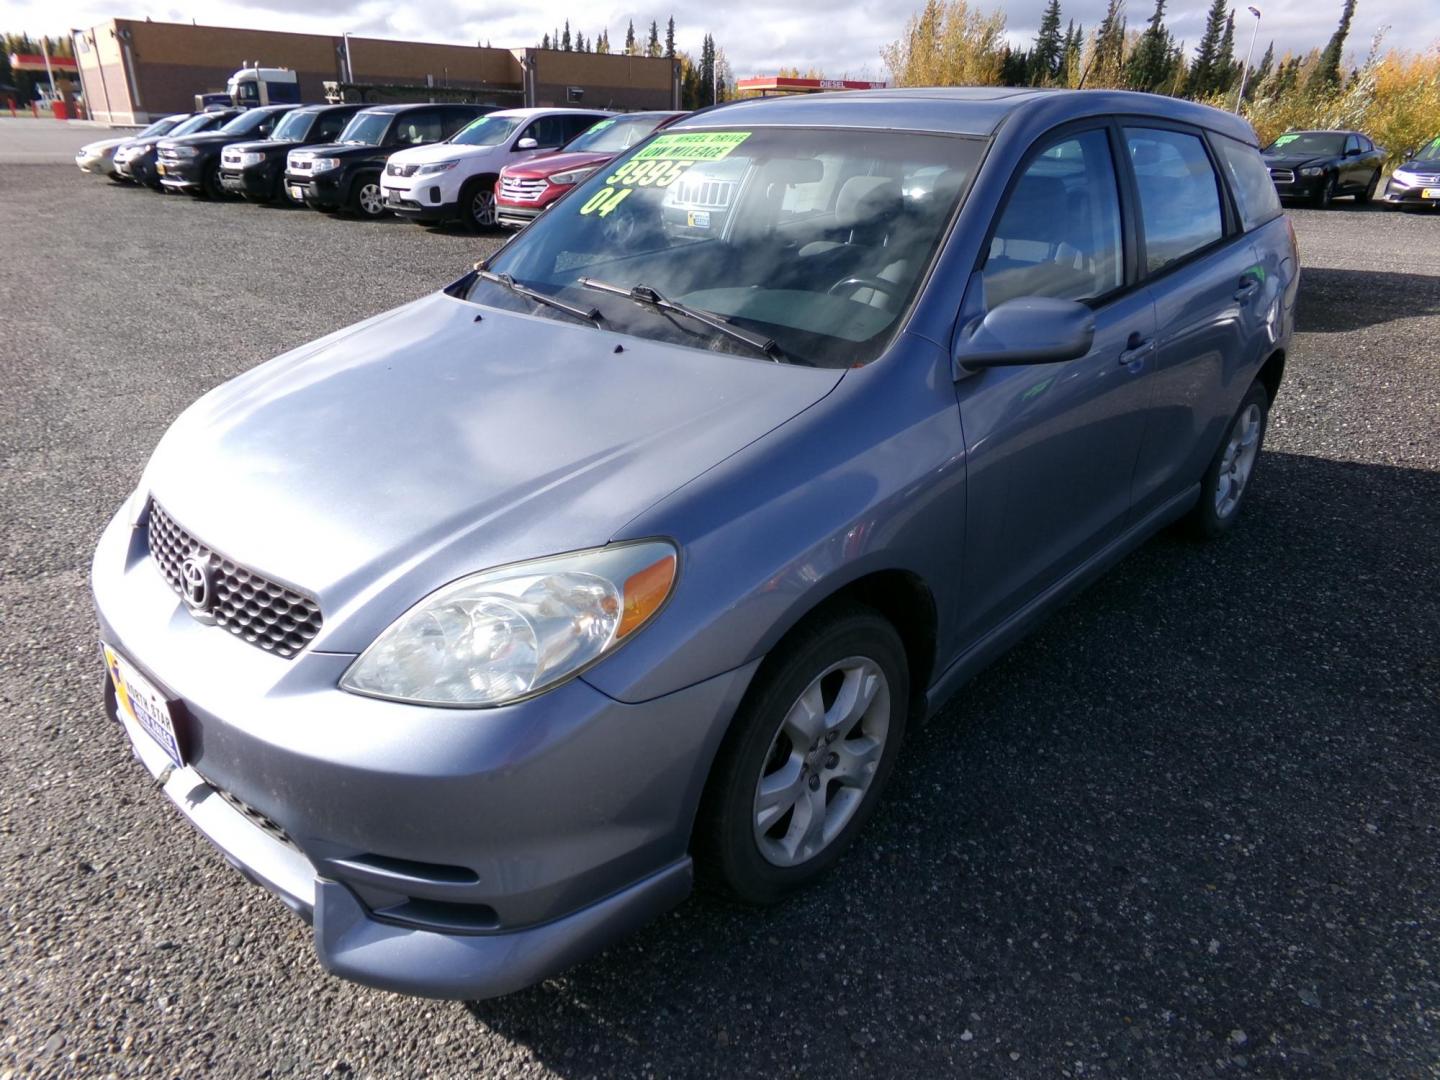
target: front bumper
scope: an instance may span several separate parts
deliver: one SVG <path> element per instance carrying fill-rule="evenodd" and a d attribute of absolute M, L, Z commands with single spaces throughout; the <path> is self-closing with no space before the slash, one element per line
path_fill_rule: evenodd
<path fill-rule="evenodd" d="M 513 228 L 522 228 L 537 218 L 548 208 L 548 204 L 541 205 L 529 204 L 520 205 L 504 203 L 497 199 L 496 208 L 496 219 L 500 225 Z"/>
<path fill-rule="evenodd" d="M 426 996 L 480 998 L 509 992 L 554 974 L 681 901 L 690 887 L 689 834 L 709 763 L 754 669 L 752 664 L 650 702 L 622 705 L 578 678 L 526 703 L 484 711 L 432 709 L 359 697 L 336 689 L 353 656 L 307 652 L 287 662 L 191 618 L 148 558 L 144 528 L 133 528 L 122 512 L 107 528 L 97 549 L 92 578 L 102 638 L 178 700 L 189 749 L 185 766 L 165 773 L 169 760 L 144 731 L 123 719 L 134 751 L 181 811 L 240 869 L 315 924 L 315 948 L 327 970 L 368 985 Z"/>
<path fill-rule="evenodd" d="M 243 168 L 222 165 L 219 174 L 219 179 L 222 189 L 229 193 L 257 200 L 270 200 L 277 195 L 276 180 L 278 168 L 275 164 L 262 162 L 261 164 Z"/>
<path fill-rule="evenodd" d="M 108 176 L 116 174 L 116 169 L 113 152 L 88 155 L 76 154 L 76 163 L 81 171 L 97 175 Z"/>
<path fill-rule="evenodd" d="M 1272 179 L 1278 195 L 1283 199 L 1312 199 L 1318 196 L 1326 183 L 1326 179 L 1323 175 L 1315 177 L 1302 177 L 1297 173 L 1292 181 L 1288 182 Z"/>
<path fill-rule="evenodd" d="M 198 159 L 163 159 L 156 162 L 156 172 L 162 186 L 171 190 L 194 191 L 202 188 L 202 170 Z"/>
<path fill-rule="evenodd" d="M 381 177 L 382 194 L 387 209 L 399 215 L 420 221 L 441 221 L 454 219 L 459 216 L 458 194 L 449 194 L 439 179 L 443 174 L 398 178 L 385 173 Z"/>
<path fill-rule="evenodd" d="M 1396 206 L 1433 209 L 1440 208 L 1440 177 L 1436 177 L 1434 183 L 1424 182 L 1413 185 L 1409 185 L 1399 182 L 1392 177 L 1387 183 L 1382 198 L 1385 203 Z M 1432 197 L 1426 197 L 1427 192 L 1432 193 Z"/>
<path fill-rule="evenodd" d="M 156 162 L 153 153 L 129 157 L 122 160 L 117 158 L 115 162 L 117 175 L 141 184 L 149 186 L 155 185 L 157 178 L 155 168 Z"/>
<path fill-rule="evenodd" d="M 340 178 L 340 170 L 331 170 L 327 173 L 317 174 L 298 174 L 287 171 L 283 179 L 286 195 L 294 201 L 316 209 L 329 210 L 341 209 L 344 204 L 345 193 Z"/>

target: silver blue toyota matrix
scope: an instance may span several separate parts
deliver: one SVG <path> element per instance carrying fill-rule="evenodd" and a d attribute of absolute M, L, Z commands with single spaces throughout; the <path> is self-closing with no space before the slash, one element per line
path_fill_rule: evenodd
<path fill-rule="evenodd" d="M 593 173 L 490 259 L 442 290 L 283 355 L 209 392 L 176 420 L 101 540 L 92 565 L 110 713 L 168 798 L 235 866 L 313 924 L 316 952 L 334 974 L 419 996 L 482 998 L 514 991 L 564 969 L 685 899 L 696 875 L 750 903 L 772 903 L 826 873 L 874 814 L 906 732 L 1064 599 L 1167 524 L 1214 538 L 1238 522 L 1290 347 L 1299 272 L 1295 242 L 1248 124 L 1226 113 L 1165 97 L 1105 91 L 911 89 L 744 101 L 690 115 Z"/>

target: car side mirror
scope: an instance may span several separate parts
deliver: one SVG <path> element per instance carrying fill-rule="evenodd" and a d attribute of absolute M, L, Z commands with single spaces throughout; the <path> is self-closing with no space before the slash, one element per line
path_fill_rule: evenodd
<path fill-rule="evenodd" d="M 1079 358 L 1091 350 L 1095 331 L 1094 311 L 1079 302 L 1041 297 L 1023 297 L 1003 302 L 964 329 L 954 355 L 958 371 L 989 367 L 1057 363 Z"/>
<path fill-rule="evenodd" d="M 535 138 L 531 137 L 525 137 L 518 140 L 515 145 L 516 151 L 537 149 L 539 144 Z"/>

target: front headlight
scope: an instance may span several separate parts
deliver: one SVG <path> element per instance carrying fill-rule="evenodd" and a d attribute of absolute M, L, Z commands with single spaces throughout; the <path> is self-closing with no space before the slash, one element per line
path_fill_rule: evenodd
<path fill-rule="evenodd" d="M 551 175 L 548 179 L 552 185 L 561 186 L 570 186 L 578 183 L 596 171 L 599 166 L 589 166 Z"/>
<path fill-rule="evenodd" d="M 332 170 L 339 167 L 340 163 L 340 159 L 335 157 L 314 157 L 311 163 L 311 172 L 318 172 Z"/>
<path fill-rule="evenodd" d="M 456 166 L 457 162 L 453 161 L 421 164 L 415 171 L 415 175 L 425 175 L 438 173 L 452 169 Z"/>
<path fill-rule="evenodd" d="M 239 156 L 239 163 L 242 168 L 248 168 L 262 163 L 266 156 L 261 152 L 242 152 Z"/>
<path fill-rule="evenodd" d="M 1325 171 L 1324 167 L 1312 166 L 1299 168 L 1299 175 L 1307 177 L 1314 177 L 1323 175 Z"/>
<path fill-rule="evenodd" d="M 192 158 L 196 156 L 198 152 L 196 148 L 187 146 L 173 147 L 170 152 L 175 156 L 181 158 Z"/>
<path fill-rule="evenodd" d="M 350 667 L 340 681 L 341 688 L 354 693 L 421 704 L 460 707 L 494 707 L 536 695 L 579 673 L 629 638 L 659 610 L 672 590 L 677 568 L 677 550 L 667 541 L 645 541 L 616 545 L 500 567 L 467 576 L 437 590 L 390 625 Z"/>
<path fill-rule="evenodd" d="M 1418 184 L 1419 180 L 1416 174 L 1398 168 L 1393 171 L 1391 178 L 1394 181 L 1405 186 L 1414 186 Z"/>

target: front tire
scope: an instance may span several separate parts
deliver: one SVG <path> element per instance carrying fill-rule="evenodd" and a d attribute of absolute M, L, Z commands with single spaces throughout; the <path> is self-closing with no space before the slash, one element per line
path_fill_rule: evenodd
<path fill-rule="evenodd" d="M 488 232 L 494 230 L 498 225 L 493 178 L 482 178 L 470 183 L 461 194 L 460 203 L 460 211 L 462 219 L 468 228 L 475 233 Z"/>
<path fill-rule="evenodd" d="M 1336 194 L 1336 176 L 1332 174 L 1325 178 L 1323 185 L 1315 198 L 1315 204 L 1318 209 L 1330 209 Z"/>
<path fill-rule="evenodd" d="M 214 202 L 223 199 L 226 193 L 221 185 L 219 173 L 219 165 L 217 161 L 206 167 L 202 175 L 201 188 L 201 196 Z"/>
<path fill-rule="evenodd" d="M 350 210 L 361 217 L 369 219 L 377 219 L 385 213 L 385 209 L 380 184 L 379 174 L 356 178 L 350 197 Z"/>
<path fill-rule="evenodd" d="M 1216 538 L 1233 528 L 1252 480 L 1268 425 L 1269 397 L 1265 387 L 1257 382 L 1250 387 L 1202 481 L 1200 499 L 1185 523 L 1190 534 L 1199 539 Z"/>
<path fill-rule="evenodd" d="M 892 625 L 871 609 L 857 605 L 840 608 L 792 635 L 770 658 L 741 706 L 712 771 L 696 832 L 698 871 L 746 902 L 769 905 L 820 877 L 839 859 L 875 809 L 903 740 L 909 697 L 909 672 L 903 644 Z"/>

